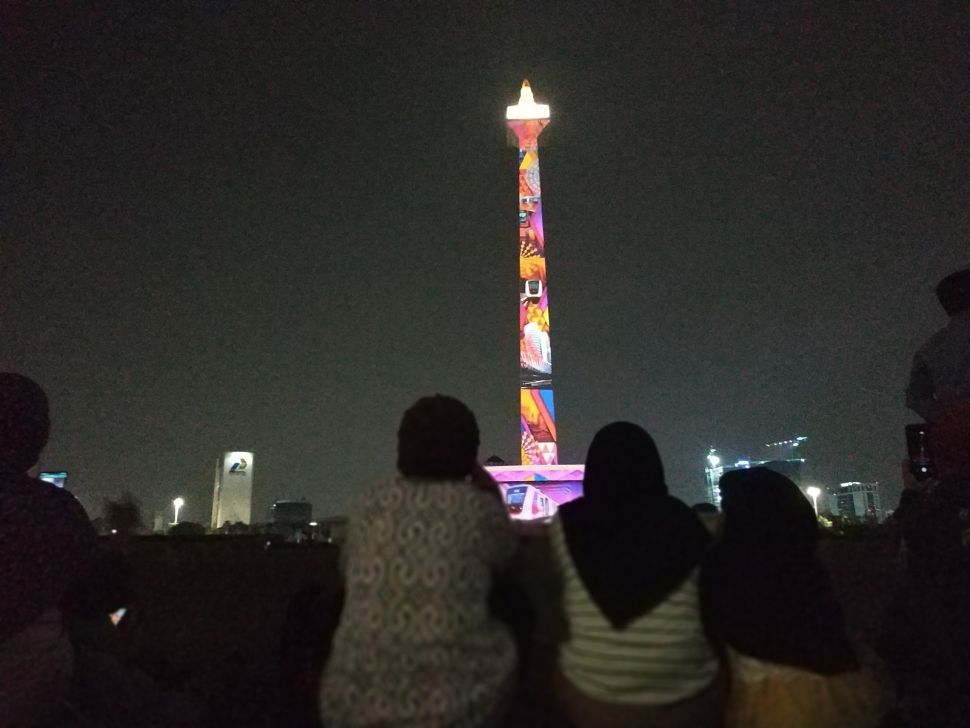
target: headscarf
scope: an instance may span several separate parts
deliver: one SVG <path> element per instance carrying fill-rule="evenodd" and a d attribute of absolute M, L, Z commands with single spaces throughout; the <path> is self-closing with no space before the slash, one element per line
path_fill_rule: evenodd
<path fill-rule="evenodd" d="M 822 674 L 836 674 L 856 668 L 857 662 L 846 633 L 843 612 L 837 600 L 827 570 L 817 556 L 818 526 L 813 507 L 792 480 L 764 466 L 727 472 L 720 480 L 723 519 L 721 541 L 713 547 L 702 574 L 702 590 L 709 631 L 718 639 L 743 654 L 769 662 L 791 666 Z"/>
<path fill-rule="evenodd" d="M 669 495 L 659 454 L 652 438 L 639 426 L 626 422 L 617 422 L 602 428 L 593 439 L 587 455 L 582 497 L 561 507 L 559 513 L 569 553 L 579 575 L 591 598 L 615 628 L 622 628 L 652 609 L 683 583 L 701 560 L 709 540 L 707 531 L 698 518 L 683 502 Z"/>
<path fill-rule="evenodd" d="M 24 473 L 36 463 L 48 439 L 50 426 L 47 398 L 40 386 L 27 377 L 14 373 L 0 373 L 0 467 L 18 473 Z"/>
<path fill-rule="evenodd" d="M 466 405 L 453 397 L 438 394 L 421 398 L 404 413 L 398 432 L 398 468 L 403 476 L 420 479 L 445 480 L 451 479 L 458 480 L 472 474 L 475 469 L 479 443 L 479 429 L 474 415 Z"/>

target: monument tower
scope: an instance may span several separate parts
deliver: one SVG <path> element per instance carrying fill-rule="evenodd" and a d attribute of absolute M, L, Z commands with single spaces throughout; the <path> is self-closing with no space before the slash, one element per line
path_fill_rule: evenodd
<path fill-rule="evenodd" d="M 538 137 L 549 122 L 549 106 L 535 102 L 530 84 L 526 80 L 521 87 L 519 102 L 506 108 L 506 122 L 518 141 L 518 184 L 520 419 L 521 465 L 493 465 L 486 468 L 500 486 L 510 517 L 519 520 L 539 520 L 552 518 L 559 506 L 581 495 L 584 465 L 559 464 L 557 431 L 553 392 L 548 288 L 538 152 Z"/>
<path fill-rule="evenodd" d="M 542 212 L 538 138 L 551 119 L 548 105 L 536 103 L 528 80 L 522 83 L 518 104 L 507 107 L 506 119 L 518 142 L 519 316 L 521 465 L 558 465 L 557 439 L 553 390 L 548 287 Z"/>

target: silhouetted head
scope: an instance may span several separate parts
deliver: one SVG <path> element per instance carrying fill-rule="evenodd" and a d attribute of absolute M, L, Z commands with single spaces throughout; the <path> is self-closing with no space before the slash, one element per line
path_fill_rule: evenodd
<path fill-rule="evenodd" d="M 944 278 L 936 287 L 937 298 L 947 313 L 951 316 L 970 310 L 970 268 L 954 272 Z"/>
<path fill-rule="evenodd" d="M 642 501 L 661 500 L 668 495 L 662 463 L 654 441 L 643 428 L 628 422 L 615 422 L 604 427 L 597 432 L 588 450 L 583 483 L 584 498 L 601 501 L 611 500 L 617 508 L 622 508 L 625 501 L 632 498 Z"/>
<path fill-rule="evenodd" d="M 0 373 L 0 463 L 19 472 L 25 472 L 37 463 L 40 454 L 48 440 L 50 427 L 48 401 L 42 389 L 32 380 L 16 373 Z"/>
<path fill-rule="evenodd" d="M 719 481 L 723 523 L 722 540 L 725 544 L 758 550 L 766 554 L 807 556 L 814 553 L 818 539 L 818 525 L 813 506 L 794 482 L 788 478 L 764 467 L 728 471 Z"/>
<path fill-rule="evenodd" d="M 970 478 L 970 401 L 965 400 L 949 407 L 933 423 L 928 436 L 931 453 L 936 463 L 938 473 L 941 478 Z"/>
<path fill-rule="evenodd" d="M 398 431 L 398 470 L 406 477 L 422 479 L 460 479 L 472 473 L 477 459 L 479 440 L 479 431 L 475 417 L 469 408 L 457 399 L 440 394 L 420 399 L 405 412 Z"/>

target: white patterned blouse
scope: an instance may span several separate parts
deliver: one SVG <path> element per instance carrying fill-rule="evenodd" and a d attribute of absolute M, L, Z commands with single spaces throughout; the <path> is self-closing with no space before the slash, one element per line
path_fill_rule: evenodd
<path fill-rule="evenodd" d="M 399 478 L 379 487 L 357 502 L 351 513 L 345 550 L 346 600 L 322 683 L 321 716 L 326 726 L 487 726 L 509 695 L 516 657 L 513 641 L 507 630 L 490 616 L 487 603 L 493 572 L 510 561 L 517 543 L 500 498 L 465 482 L 415 481 Z"/>

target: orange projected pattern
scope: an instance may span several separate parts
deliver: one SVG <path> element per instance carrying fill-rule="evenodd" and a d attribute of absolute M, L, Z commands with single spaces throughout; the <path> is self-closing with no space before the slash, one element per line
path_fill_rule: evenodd
<path fill-rule="evenodd" d="M 520 393 L 521 459 L 523 465 L 549 465 L 558 463 L 557 442 L 553 395 L 548 285 L 545 254 L 545 241 L 542 213 L 538 137 L 548 123 L 548 118 L 510 119 L 508 125 L 517 136 L 519 149 L 518 183 L 519 199 L 518 221 L 519 225 Z M 523 86 L 523 93 L 530 92 L 527 81 Z"/>

